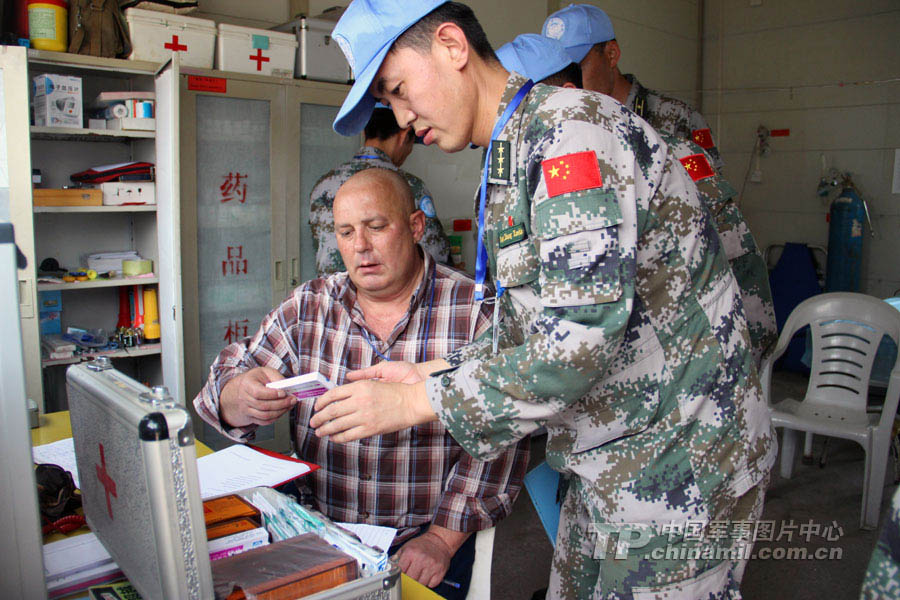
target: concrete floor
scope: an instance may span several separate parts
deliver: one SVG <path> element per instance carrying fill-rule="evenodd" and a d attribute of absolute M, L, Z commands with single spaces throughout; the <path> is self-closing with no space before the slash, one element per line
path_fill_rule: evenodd
<path fill-rule="evenodd" d="M 798 526 L 812 521 L 821 531 L 830 526 L 830 541 L 815 535 L 799 543 L 797 533 L 792 543 L 772 542 L 757 544 L 756 551 L 765 546 L 777 553 L 776 547 L 806 547 L 809 553 L 824 547 L 826 560 L 751 560 L 744 576 L 742 591 L 744 598 L 752 600 L 773 598 L 812 599 L 828 598 L 835 600 L 857 598 L 870 555 L 880 532 L 860 530 L 864 452 L 856 443 L 828 438 L 826 463 L 823 469 L 818 464 L 826 438 L 817 435 L 814 442 L 815 465 L 797 464 L 792 479 L 781 478 L 776 464 L 768 492 L 762 521 L 775 521 L 776 531 L 792 520 Z M 524 488 L 511 515 L 497 526 L 492 565 L 492 598 L 496 600 L 529 600 L 534 592 L 547 586 L 552 548 L 528 495 Z M 773 383 L 773 396 L 777 399 L 789 394 L 801 398 L 806 385 L 805 379 L 789 374 L 776 374 Z M 882 524 L 896 486 L 893 482 L 894 465 L 892 460 L 888 466 L 882 505 Z M 543 461 L 545 436 L 533 439 L 530 469 Z"/>

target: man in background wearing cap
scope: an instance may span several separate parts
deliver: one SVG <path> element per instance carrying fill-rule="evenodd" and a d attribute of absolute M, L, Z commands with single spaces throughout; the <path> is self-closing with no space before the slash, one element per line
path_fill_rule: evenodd
<path fill-rule="evenodd" d="M 577 5 L 573 4 L 550 15 L 543 25 L 542 34 L 547 37 L 558 40 L 566 49 L 574 62 L 582 66 L 584 88 L 610 95 L 643 118 L 658 131 L 664 131 L 682 139 L 693 140 L 711 156 L 716 169 L 720 169 L 723 165 L 707 122 L 701 114 L 682 101 L 643 87 L 632 74 L 622 74 L 617 65 L 621 57 L 621 51 L 616 39 L 611 21 L 604 11 L 594 6 L 585 4 Z"/>
<path fill-rule="evenodd" d="M 504 318 L 501 332 L 495 319 L 493 333 L 440 359 L 418 364 L 387 362 L 347 375 L 354 383 L 334 388 L 318 399 L 310 427 L 340 443 L 439 419 L 468 453 L 488 459 L 545 424 L 548 431 L 547 462 L 573 478 L 563 504 L 549 587 L 550 598 L 599 598 L 675 594 L 687 597 L 738 595 L 736 562 L 717 552 L 711 560 L 674 559 L 665 553 L 740 549 L 741 540 L 697 538 L 687 526 L 739 521 L 759 512 L 764 482 L 777 455 L 774 434 L 753 363 L 739 293 L 710 218 L 685 170 L 666 157 L 664 145 L 652 128 L 620 104 L 601 94 L 537 85 L 501 67 L 471 9 L 452 1 L 354 0 L 332 32 L 358 77 L 335 121 L 335 130 L 348 136 L 361 129 L 377 99 L 391 106 L 401 126 L 412 125 L 419 136 L 450 153 L 474 143 L 486 148 L 476 287 L 485 279 L 484 264 L 491 268 Z"/>
<path fill-rule="evenodd" d="M 413 149 L 415 135 L 411 128 L 401 128 L 390 109 L 376 107 L 364 130 L 365 139 L 363 147 L 358 150 L 351 159 L 325 174 L 317 181 L 310 194 L 310 213 L 309 218 L 316 255 L 317 278 L 347 270 L 337 246 L 332 209 L 335 195 L 343 183 L 356 173 L 369 168 L 383 168 L 398 171 L 406 180 L 413 192 L 416 208 L 425 214 L 425 231 L 419 243 L 425 251 L 430 253 L 439 263 L 450 265 L 450 246 L 449 241 L 437 216 L 433 198 L 422 180 L 400 168 Z"/>
<path fill-rule="evenodd" d="M 694 182 L 706 208 L 711 214 L 731 268 L 740 288 L 756 366 L 759 368 L 764 357 L 773 350 L 778 334 L 766 263 L 736 202 L 737 192 L 725 178 L 711 166 L 713 159 L 704 149 L 694 142 L 657 130 L 669 151 L 684 167 Z M 497 50 L 497 55 L 506 70 L 519 72 L 535 82 L 564 87 L 582 88 L 581 70 L 557 40 L 526 32 Z"/>

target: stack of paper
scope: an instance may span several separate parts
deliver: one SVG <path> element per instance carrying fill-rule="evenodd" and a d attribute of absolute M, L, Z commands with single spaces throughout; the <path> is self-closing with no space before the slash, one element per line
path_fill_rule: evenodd
<path fill-rule="evenodd" d="M 317 466 L 281 455 L 271 455 L 243 445 L 235 445 L 209 455 L 199 458 L 197 462 L 201 495 L 203 499 L 232 493 L 257 486 L 274 487 L 305 474 Z"/>
<path fill-rule="evenodd" d="M 142 260 L 137 251 L 133 251 L 110 252 L 101 252 L 88 255 L 87 260 L 88 268 L 96 271 L 100 273 L 111 271 L 121 273 L 123 269 L 122 262 L 125 260 Z"/>
<path fill-rule="evenodd" d="M 121 578 L 123 574 L 94 533 L 87 533 L 47 544 L 43 548 L 46 586 L 49 598 L 58 598 L 87 588 L 92 585 Z"/>

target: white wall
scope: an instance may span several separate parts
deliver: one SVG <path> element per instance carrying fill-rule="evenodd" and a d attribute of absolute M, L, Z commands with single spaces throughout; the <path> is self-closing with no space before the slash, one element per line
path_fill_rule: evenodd
<path fill-rule="evenodd" d="M 824 154 L 827 164 L 851 174 L 871 209 L 877 238 L 864 237 L 863 292 L 885 297 L 900 288 L 900 195 L 891 195 L 891 175 L 895 147 L 900 147 L 900 83 L 860 85 L 850 83 L 900 78 L 900 6 L 896 0 L 794 0 L 790 2 L 762 0 L 758 7 L 748 0 L 708 0 L 704 38 L 705 59 L 704 112 L 716 131 L 726 164 L 725 175 L 739 189 L 748 167 L 758 125 L 790 129 L 790 136 L 771 139 L 771 153 L 761 159 L 762 183 L 747 183 L 742 207 L 760 247 L 790 241 L 827 246 L 827 205 L 815 195 Z"/>
<path fill-rule="evenodd" d="M 699 41 L 698 20 L 698 0 L 594 0 L 594 4 L 604 9 L 612 20 L 623 55 L 620 65 L 623 71 L 635 73 L 644 85 L 670 93 L 692 103 L 696 100 L 697 58 Z M 436 148 L 417 147 L 403 167 L 425 180 L 434 197 L 439 215 L 447 223 L 456 218 L 471 218 L 473 214 L 473 197 L 479 182 L 481 151 L 468 149 L 449 156 Z M 547 16 L 569 2 L 557 0 L 468 0 L 492 43 L 497 48 L 521 33 L 538 32 Z M 200 12 L 193 14 L 218 21 L 268 28 L 289 19 L 292 3 L 288 0 L 200 0 Z M 308 0 L 308 13 L 315 15 L 332 6 L 347 6 L 349 0 Z M 469 234 L 465 234 L 467 268 L 474 269 Z"/>

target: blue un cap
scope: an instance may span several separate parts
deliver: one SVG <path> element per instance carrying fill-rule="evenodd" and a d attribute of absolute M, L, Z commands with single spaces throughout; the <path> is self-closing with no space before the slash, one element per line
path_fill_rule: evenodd
<path fill-rule="evenodd" d="M 342 50 L 355 75 L 355 80 L 333 124 L 334 130 L 343 135 L 353 135 L 362 130 L 368 121 L 376 101 L 368 90 L 387 53 L 398 37 L 410 27 L 447 0 L 418 0 L 414 3 L 407 0 L 354 0 L 348 7 L 332 32 L 332 37 Z"/>
<path fill-rule="evenodd" d="M 542 35 L 559 41 L 569 54 L 573 62 L 580 63 L 584 58 L 593 45 L 614 39 L 615 35 L 611 21 L 604 11 L 592 5 L 571 5 L 554 13 L 545 22 L 542 29 Z"/>
<path fill-rule="evenodd" d="M 547 77 L 555 74 L 570 65 L 573 61 L 563 46 L 554 40 L 538 34 L 527 33 L 520 35 L 510 42 L 499 48 L 496 53 L 504 68 L 519 73 L 536 82 L 540 82 Z"/>

